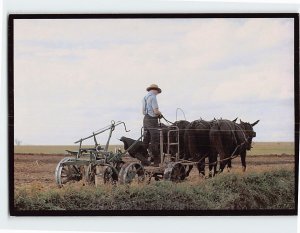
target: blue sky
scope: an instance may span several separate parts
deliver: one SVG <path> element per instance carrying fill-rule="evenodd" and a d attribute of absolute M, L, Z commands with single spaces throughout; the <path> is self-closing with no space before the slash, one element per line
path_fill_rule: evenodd
<path fill-rule="evenodd" d="M 76 140 L 110 123 L 111 120 L 124 120 L 132 131 L 126 134 L 121 128 L 116 131 L 111 143 L 116 143 L 118 138 L 123 135 L 134 138 L 138 138 L 142 126 L 141 101 L 146 92 L 146 87 L 155 82 L 164 90 L 158 99 L 161 110 L 168 119 L 175 121 L 176 108 L 181 107 L 190 121 L 201 118 L 209 120 L 220 117 L 230 119 L 238 117 L 245 121 L 253 122 L 260 118 L 260 122 L 255 128 L 257 135 L 256 141 L 293 141 L 293 25 L 293 19 L 274 19 L 132 19 L 120 20 L 116 19 L 64 20 L 15 20 L 15 136 L 25 144 L 71 144 Z M 105 135 L 101 139 L 104 144 Z"/>

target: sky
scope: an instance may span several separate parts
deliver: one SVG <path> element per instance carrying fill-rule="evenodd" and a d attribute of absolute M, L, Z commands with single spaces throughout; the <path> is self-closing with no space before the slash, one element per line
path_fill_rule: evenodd
<path fill-rule="evenodd" d="M 146 87 L 153 83 L 158 84 L 163 91 L 158 97 L 158 104 L 164 116 L 171 121 L 176 121 L 176 108 L 182 108 L 188 121 L 200 119 L 210 120 L 214 118 L 233 119 L 238 118 L 248 122 L 261 121 L 254 128 L 257 133 L 256 141 L 294 141 L 294 108 L 293 19 L 284 18 L 272 19 L 246 19 L 227 18 L 225 19 L 18 19 L 14 20 L 14 128 L 15 138 L 21 140 L 23 145 L 68 145 L 111 123 L 111 119 L 124 121 L 130 130 L 127 134 L 121 126 L 114 131 L 111 144 L 119 143 L 117 139 L 124 136 L 138 139 L 142 125 L 142 99 L 147 94 Z M 104 144 L 107 134 L 99 136 L 100 143 Z M 183 113 L 178 112 L 177 120 L 184 119 Z"/>

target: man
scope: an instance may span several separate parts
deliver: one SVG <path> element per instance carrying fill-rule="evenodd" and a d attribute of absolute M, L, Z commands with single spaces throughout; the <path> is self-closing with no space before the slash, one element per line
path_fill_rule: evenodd
<path fill-rule="evenodd" d="M 146 148 L 149 148 L 150 152 L 151 152 L 154 164 L 154 166 L 159 166 L 160 162 L 159 138 L 158 124 L 158 120 L 162 115 L 159 109 L 156 96 L 162 92 L 162 90 L 156 84 L 152 84 L 147 88 L 148 94 L 144 97 L 143 102 L 143 113 L 144 117 L 143 121 L 144 133 L 144 138 L 143 142 L 144 142 Z M 150 148 L 149 146 L 149 142 L 150 144 Z"/>

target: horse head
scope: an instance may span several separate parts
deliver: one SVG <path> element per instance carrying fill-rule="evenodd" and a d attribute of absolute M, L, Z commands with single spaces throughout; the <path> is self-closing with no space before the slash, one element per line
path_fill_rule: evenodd
<path fill-rule="evenodd" d="M 252 148 L 251 143 L 252 145 L 252 140 L 255 136 L 256 138 L 256 133 L 253 129 L 253 127 L 260 121 L 258 120 L 253 123 L 245 122 L 244 123 L 241 119 L 239 124 L 242 129 L 243 130 L 245 135 L 247 139 L 248 144 L 247 146 L 247 150 L 250 150 Z"/>

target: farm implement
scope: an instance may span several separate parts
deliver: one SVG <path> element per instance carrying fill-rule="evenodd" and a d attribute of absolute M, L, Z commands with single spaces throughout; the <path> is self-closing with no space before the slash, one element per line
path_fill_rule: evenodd
<path fill-rule="evenodd" d="M 111 183 L 112 184 L 118 183 L 123 184 L 127 184 L 137 180 L 137 182 L 150 181 L 152 177 L 156 180 L 165 179 L 163 180 L 177 181 L 184 180 L 187 175 L 187 169 L 193 164 L 188 161 L 181 161 L 179 158 L 179 130 L 177 126 L 173 126 L 168 129 L 166 142 L 164 142 L 163 130 L 158 128 L 160 135 L 160 150 L 161 162 L 159 167 L 150 166 L 143 166 L 141 162 L 137 159 L 126 160 L 125 158 L 129 150 L 133 148 L 143 137 L 143 133 L 141 133 L 141 137 L 136 140 L 127 150 L 115 149 L 115 151 L 109 151 L 109 145 L 112 134 L 116 127 L 120 126 L 124 127 L 125 132 L 129 132 L 126 127 L 125 123 L 121 121 L 116 122 L 112 120 L 111 124 L 99 130 L 84 138 L 79 139 L 74 143 L 80 145 L 77 151 L 66 150 L 70 157 L 63 158 L 58 164 L 55 171 L 55 177 L 57 185 L 61 187 L 67 183 L 79 181 L 83 180 L 86 183 L 94 185 L 99 185 Z M 108 138 L 104 148 L 99 144 L 97 138 L 98 135 L 103 133 L 108 131 Z M 89 148 L 84 147 L 83 144 L 87 139 L 93 139 L 94 145 Z M 176 141 L 170 141 L 170 133 L 177 134 Z M 170 147 L 177 147 L 177 153 L 170 155 Z M 164 145 L 166 145 L 167 149 L 164 154 Z"/>

